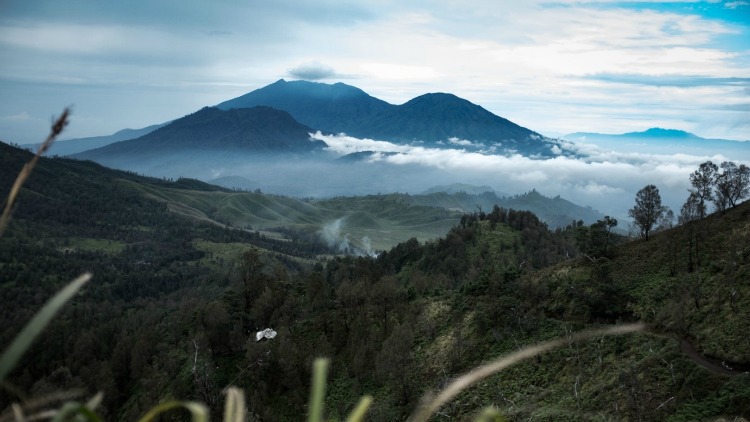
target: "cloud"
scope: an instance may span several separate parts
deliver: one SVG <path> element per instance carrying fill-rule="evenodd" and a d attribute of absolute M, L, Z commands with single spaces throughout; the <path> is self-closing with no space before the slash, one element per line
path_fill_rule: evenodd
<path fill-rule="evenodd" d="M 0 25 L 0 82 L 60 85 L 61 80 L 73 82 L 81 89 L 62 91 L 60 87 L 17 96 L 30 104 L 13 104 L 35 115 L 49 115 L 48 105 L 60 97 L 109 124 L 107 131 L 156 123 L 152 118 L 168 119 L 238 96 L 288 75 L 310 80 L 341 79 L 343 75 L 357 75 L 357 87 L 394 105 L 428 92 L 451 92 L 526 127 L 545 133 L 568 133 L 578 131 L 635 131 L 654 125 L 653 120 L 691 130 L 702 127 L 712 128 L 701 136 L 740 139 L 750 139 L 749 129 L 711 123 L 721 120 L 719 106 L 746 103 L 747 94 L 733 84 L 749 77 L 750 62 L 745 0 L 720 3 L 594 0 L 559 0 L 438 2 L 342 2 L 338 0 L 283 0 L 268 2 L 221 2 L 186 8 L 178 0 L 115 2 L 37 0 L 33 2 L 11 0 L 3 10 Z M 140 95 L 138 117 L 128 97 Z M 93 127 L 80 125 L 86 136 L 99 135 Z M 628 78 L 616 81 L 617 75 L 655 75 Z M 0 116 L 14 112 L 0 105 Z"/>
<path fill-rule="evenodd" d="M 724 2 L 724 6 L 729 9 L 736 9 L 736 8 L 750 5 L 750 3 L 746 1 L 729 1 L 725 3 Z"/>
<path fill-rule="evenodd" d="M 672 74 L 663 75 L 626 74 L 602 73 L 584 77 L 584 78 L 594 80 L 617 83 L 654 86 L 666 86 L 687 88 L 691 88 L 703 86 L 726 86 L 742 88 L 743 87 L 750 87 L 750 77 L 711 77 L 684 75 L 670 75 Z"/>
<path fill-rule="evenodd" d="M 364 63 L 360 66 L 365 72 L 372 76 L 385 79 L 402 80 L 426 80 L 435 79 L 440 76 L 439 72 L 430 66 L 397 64 L 393 63 Z"/>
<path fill-rule="evenodd" d="M 576 151 L 577 157 L 559 156 L 547 160 L 534 159 L 520 155 L 504 156 L 448 148 L 441 149 L 395 144 L 385 141 L 356 138 L 344 135 L 324 135 L 317 133 L 311 137 L 327 142 L 330 150 L 342 154 L 360 151 L 374 151 L 369 163 L 398 166 L 420 166 L 427 172 L 435 170 L 451 176 L 454 180 L 488 184 L 499 191 L 520 193 L 534 188 L 552 195 L 560 195 L 581 204 L 590 205 L 605 213 L 627 219 L 627 209 L 631 207 L 635 193 L 645 185 L 653 183 L 660 189 L 665 203 L 677 212 L 684 201 L 689 183 L 688 175 L 707 159 L 716 162 L 732 160 L 739 163 L 750 164 L 750 154 L 746 154 L 746 161 L 740 161 L 728 153 L 714 152 L 701 155 L 648 153 L 648 147 L 640 147 L 640 151 L 616 151 L 585 142 L 568 143 L 565 147 Z"/>
<path fill-rule="evenodd" d="M 1 117 L 2 120 L 11 121 L 26 121 L 32 119 L 32 116 L 28 113 L 24 111 L 17 114 L 10 115 Z"/>
<path fill-rule="evenodd" d="M 333 68 L 319 62 L 311 62 L 309 63 L 301 64 L 287 71 L 288 75 L 297 78 L 307 80 L 313 80 L 330 79 L 338 76 L 337 75 Z"/>

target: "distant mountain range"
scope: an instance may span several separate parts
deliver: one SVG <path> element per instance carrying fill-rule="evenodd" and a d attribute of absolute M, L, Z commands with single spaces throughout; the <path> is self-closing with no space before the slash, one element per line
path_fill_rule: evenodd
<path fill-rule="evenodd" d="M 136 139 L 118 142 L 103 147 L 72 155 L 76 158 L 93 160 L 106 165 L 128 159 L 159 158 L 167 158 L 173 154 L 198 153 L 205 152 L 233 154 L 237 152 L 272 153 L 300 153 L 323 149 L 327 145 L 323 142 L 311 140 L 309 134 L 315 130 L 296 121 L 286 112 L 267 107 L 258 106 L 253 108 L 225 110 L 207 107 L 187 116 L 177 119 L 162 127 Z"/>
<path fill-rule="evenodd" d="M 670 153 L 677 151 L 684 153 L 711 155 L 721 152 L 725 154 L 732 154 L 732 159 L 750 159 L 750 141 L 739 141 L 720 139 L 711 139 L 703 138 L 692 133 L 680 130 L 659 128 L 651 128 L 641 132 L 632 132 L 621 134 L 608 134 L 581 132 L 572 133 L 562 137 L 568 141 L 592 143 L 615 149 L 624 149 L 633 148 L 640 151 L 644 148 L 651 152 Z"/>
<path fill-rule="evenodd" d="M 413 203 L 424 206 L 433 206 L 463 213 L 469 213 L 481 211 L 490 212 L 495 205 L 507 209 L 524 210 L 531 211 L 552 228 L 564 227 L 581 219 L 586 225 L 591 224 L 604 217 L 602 213 L 591 208 L 577 205 L 558 196 L 551 198 L 543 195 L 534 189 L 521 195 L 507 196 L 499 196 L 490 190 L 479 192 L 456 191 L 449 186 L 443 191 L 438 191 L 439 187 L 419 195 L 406 195 Z"/>
<path fill-rule="evenodd" d="M 358 88 L 341 83 L 331 85 L 304 81 L 286 81 L 282 79 L 272 84 L 231 100 L 220 103 L 216 107 L 225 110 L 263 105 L 287 111 L 297 120 L 314 128 L 335 133 L 343 132 L 351 136 L 401 142 L 420 142 L 439 147 L 452 146 L 451 141 L 470 141 L 479 148 L 504 153 L 551 156 L 552 141 L 532 131 L 496 115 L 477 105 L 451 94 L 431 93 L 417 97 L 401 105 L 393 105 L 369 95 Z M 470 146 L 465 142 L 461 146 Z"/>
<path fill-rule="evenodd" d="M 47 155 L 55 155 L 66 156 L 105 146 L 117 142 L 137 138 L 147 134 L 167 124 L 167 123 L 153 125 L 139 129 L 123 129 L 111 135 L 99 136 L 56 141 L 49 150 Z M 41 144 L 37 143 L 21 145 L 22 148 L 31 150 L 35 152 Z"/>

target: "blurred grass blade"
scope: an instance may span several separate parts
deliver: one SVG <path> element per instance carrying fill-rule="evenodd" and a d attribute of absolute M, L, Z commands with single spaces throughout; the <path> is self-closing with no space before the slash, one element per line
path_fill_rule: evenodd
<path fill-rule="evenodd" d="M 153 408 L 144 416 L 138 422 L 148 422 L 152 420 L 159 420 L 158 416 L 163 413 L 176 408 L 182 407 L 190 411 L 192 418 L 192 422 L 208 422 L 209 418 L 208 409 L 203 404 L 195 402 L 188 402 L 170 401 L 157 406 Z"/>
<path fill-rule="evenodd" d="M 482 413 L 473 421 L 475 422 L 506 422 L 507 420 L 496 408 L 492 407 L 487 407 L 489 408 L 484 409 Z"/>
<path fill-rule="evenodd" d="M 246 418 L 246 411 L 244 391 L 235 387 L 229 387 L 226 392 L 226 398 L 223 422 L 245 422 Z"/>
<path fill-rule="evenodd" d="M 95 409 L 100 405 L 103 400 L 104 394 L 101 390 L 96 395 L 89 400 L 85 405 L 88 409 L 94 410 Z"/>
<path fill-rule="evenodd" d="M 4 381 L 6 377 L 15 366 L 37 336 L 39 335 L 65 303 L 71 299 L 78 291 L 78 290 L 90 280 L 92 275 L 89 273 L 84 273 L 70 283 L 49 300 L 40 311 L 36 313 L 32 319 L 17 336 L 0 358 L 0 382 Z"/>
<path fill-rule="evenodd" d="M 90 422 L 102 422 L 102 420 L 90 409 L 84 405 L 76 402 L 69 402 L 64 404 L 62 408 L 57 412 L 54 418 L 52 418 L 52 422 L 62 422 L 72 420 L 72 416 L 77 415 L 83 417 L 83 420 Z M 77 420 L 81 418 L 76 418 Z"/>
<path fill-rule="evenodd" d="M 68 123 L 68 118 L 70 114 L 70 108 L 65 108 L 59 118 L 54 121 L 49 135 L 41 145 L 33 158 L 23 166 L 12 186 L 3 209 L 2 214 L 0 214 L 0 237 L 2 237 L 10 219 L 13 206 L 22 186 L 30 175 L 38 160 L 51 146 L 55 139 L 62 131 Z"/>
<path fill-rule="evenodd" d="M 346 422 L 359 422 L 363 420 L 366 413 L 373 400 L 372 396 L 364 396 L 360 401 L 357 406 L 346 420 Z"/>
<path fill-rule="evenodd" d="M 323 422 L 323 406 L 325 395 L 327 373 L 329 364 L 329 360 L 324 358 L 317 358 L 314 363 L 313 368 L 312 387 L 308 409 L 308 422 Z"/>
<path fill-rule="evenodd" d="M 425 397 L 425 405 L 418 407 L 415 412 L 409 420 L 413 422 L 426 422 L 439 408 L 453 399 L 461 392 L 478 381 L 522 361 L 562 346 L 572 340 L 581 340 L 599 336 L 616 335 L 621 335 L 644 330 L 646 325 L 640 323 L 614 325 L 608 328 L 587 330 L 573 334 L 568 337 L 561 337 L 529 346 L 507 355 L 502 356 L 496 360 L 472 370 L 458 377 L 435 397 Z"/>

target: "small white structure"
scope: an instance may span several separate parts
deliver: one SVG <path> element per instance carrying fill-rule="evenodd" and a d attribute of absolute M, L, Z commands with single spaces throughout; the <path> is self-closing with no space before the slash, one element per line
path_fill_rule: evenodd
<path fill-rule="evenodd" d="M 277 334 L 277 332 L 270 328 L 266 328 L 265 330 L 259 331 L 256 334 L 256 342 L 261 340 L 265 338 L 270 339 L 274 338 Z"/>

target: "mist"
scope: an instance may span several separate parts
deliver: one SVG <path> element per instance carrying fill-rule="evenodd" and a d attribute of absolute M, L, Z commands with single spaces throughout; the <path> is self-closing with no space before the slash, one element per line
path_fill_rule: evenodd
<path fill-rule="evenodd" d="M 370 239 L 366 236 L 359 241 L 351 241 L 350 234 L 344 232 L 344 224 L 347 217 L 342 217 L 324 224 L 318 234 L 323 241 L 328 245 L 328 247 L 339 253 L 348 255 L 361 256 L 377 257 L 377 255 L 372 249 Z"/>
<path fill-rule="evenodd" d="M 516 155 L 506 156 L 456 149 L 442 149 L 397 145 L 382 141 L 355 138 L 344 135 L 325 135 L 317 133 L 311 136 L 327 143 L 330 151 L 343 154 L 361 151 L 374 151 L 362 165 L 379 166 L 386 164 L 396 168 L 422 168 L 426 172 L 439 171 L 442 177 L 458 182 L 490 185 L 496 190 L 516 194 L 535 189 L 548 196 L 559 195 L 580 205 L 588 205 L 608 215 L 627 220 L 627 210 L 633 206 L 636 192 L 650 183 L 659 187 L 663 203 L 678 213 L 688 194 L 689 174 L 696 170 L 700 163 L 710 160 L 717 164 L 724 161 L 750 164 L 750 143 L 739 143 L 728 150 L 693 149 L 688 153 L 665 153 L 657 147 L 650 149 L 641 144 L 629 149 L 616 150 L 584 141 L 561 141 L 566 153 L 550 159 L 537 159 Z"/>
<path fill-rule="evenodd" d="M 380 140 L 360 139 L 344 135 L 324 135 L 316 132 L 310 138 L 324 141 L 328 146 L 327 151 L 308 154 L 260 154 L 248 152 L 191 151 L 135 157 L 108 158 L 100 160 L 101 164 L 150 176 L 172 178 L 189 177 L 231 188 L 304 198 L 323 198 L 396 192 L 418 194 L 434 186 L 461 183 L 489 186 L 499 193 L 521 194 L 534 189 L 547 196 L 560 196 L 577 204 L 594 208 L 602 213 L 623 220 L 628 220 L 627 211 L 633 206 L 636 192 L 650 183 L 659 187 L 663 202 L 677 214 L 688 195 L 689 176 L 703 161 L 710 160 L 717 164 L 729 160 L 750 165 L 750 154 L 743 155 L 741 150 L 694 151 L 669 154 L 639 146 L 619 150 L 583 141 L 561 141 L 553 147 L 564 149 L 564 153 L 549 159 L 538 159 L 515 155 L 506 156 L 461 148 L 428 148 L 418 145 L 402 145 Z M 357 159 L 347 159 L 346 154 L 361 153 Z"/>

